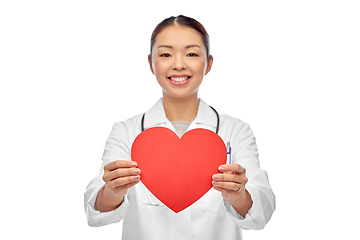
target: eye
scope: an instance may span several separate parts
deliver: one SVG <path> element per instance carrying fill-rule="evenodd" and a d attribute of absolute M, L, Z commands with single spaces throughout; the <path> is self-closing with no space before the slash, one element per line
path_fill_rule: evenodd
<path fill-rule="evenodd" d="M 161 53 L 160 57 L 170 57 L 170 54 L 166 53 L 162 54 Z"/>
<path fill-rule="evenodd" d="M 190 53 L 186 56 L 192 57 L 196 57 L 199 56 L 195 53 Z"/>

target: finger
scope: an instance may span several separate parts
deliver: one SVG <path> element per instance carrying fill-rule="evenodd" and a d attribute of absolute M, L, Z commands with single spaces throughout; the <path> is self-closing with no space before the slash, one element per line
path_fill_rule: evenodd
<path fill-rule="evenodd" d="M 120 160 L 119 160 L 112 162 L 108 163 L 104 166 L 104 170 L 107 171 L 112 171 L 119 168 L 124 168 L 137 167 L 137 163 L 132 161 Z"/>
<path fill-rule="evenodd" d="M 114 194 L 120 194 L 125 191 L 129 189 L 140 182 L 140 180 L 136 181 L 135 182 L 120 186 L 113 189 L 112 190 Z"/>
<path fill-rule="evenodd" d="M 213 181 L 218 182 L 233 182 L 244 185 L 245 187 L 246 183 L 247 185 L 248 179 L 244 174 L 216 174 L 214 175 L 213 176 Z"/>
<path fill-rule="evenodd" d="M 110 172 L 106 172 L 103 177 L 103 180 L 106 182 L 113 180 L 117 178 L 119 178 L 129 176 L 135 176 L 141 174 L 141 170 L 137 168 L 120 168 L 115 170 L 114 170 Z"/>
<path fill-rule="evenodd" d="M 228 182 L 240 182 L 241 178 L 241 175 L 231 172 L 232 173 L 216 174 L 212 176 L 214 177 L 212 177 L 214 181 L 221 182 L 221 181 Z"/>
<path fill-rule="evenodd" d="M 236 163 L 232 164 L 221 165 L 218 169 L 220 172 L 228 172 L 232 171 L 240 174 L 246 172 L 245 168 L 244 168 L 240 165 Z"/>
<path fill-rule="evenodd" d="M 125 185 L 134 183 L 140 181 L 140 175 L 136 175 L 138 176 L 131 176 L 127 177 L 117 178 L 107 183 L 107 187 L 111 188 L 109 189 L 114 189 L 118 187 L 125 186 Z"/>
<path fill-rule="evenodd" d="M 218 182 L 214 181 L 212 182 L 214 187 L 226 190 L 238 191 L 241 186 L 239 183 L 231 182 Z"/>

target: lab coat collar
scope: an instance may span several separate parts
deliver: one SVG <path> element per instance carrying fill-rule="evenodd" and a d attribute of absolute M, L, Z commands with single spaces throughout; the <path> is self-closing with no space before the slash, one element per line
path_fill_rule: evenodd
<path fill-rule="evenodd" d="M 163 105 L 162 98 L 161 98 L 145 113 L 144 126 L 145 129 L 152 127 L 160 126 L 165 125 L 171 124 L 169 120 L 167 119 Z M 193 128 L 201 127 L 202 124 L 209 126 L 216 129 L 217 121 L 217 117 L 214 111 L 201 99 L 199 99 L 199 105 L 198 112 L 196 117 L 189 128 L 189 130 Z"/>
<path fill-rule="evenodd" d="M 144 129 L 148 129 L 147 128 L 159 126 L 164 124 L 168 121 L 166 116 L 164 108 L 162 102 L 162 98 L 161 98 L 154 104 L 152 108 L 151 108 L 145 113 L 144 120 Z"/>

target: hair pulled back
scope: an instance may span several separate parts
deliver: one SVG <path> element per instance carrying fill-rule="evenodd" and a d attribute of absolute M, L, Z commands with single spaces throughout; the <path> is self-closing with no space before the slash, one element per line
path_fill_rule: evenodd
<path fill-rule="evenodd" d="M 155 42 L 156 36 L 166 27 L 178 24 L 178 25 L 188 27 L 193 29 L 200 33 L 202 37 L 203 42 L 206 48 L 207 56 L 208 61 L 210 59 L 209 44 L 209 36 L 206 30 L 203 25 L 196 20 L 192 18 L 184 16 L 185 15 L 180 15 L 176 17 L 173 16 L 163 20 L 162 22 L 157 25 L 152 34 L 151 38 L 150 55 L 150 60 L 152 56 L 152 49 Z"/>

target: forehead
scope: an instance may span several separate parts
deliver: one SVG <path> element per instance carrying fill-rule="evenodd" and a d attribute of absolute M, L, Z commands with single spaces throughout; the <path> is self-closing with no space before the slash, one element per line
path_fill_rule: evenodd
<path fill-rule="evenodd" d="M 188 27 L 176 25 L 172 25 L 163 29 L 156 37 L 155 44 L 153 44 L 158 46 L 164 44 L 168 45 L 181 46 L 185 46 L 193 44 L 196 44 L 200 46 L 205 48 L 204 44 L 203 43 L 201 34 L 194 29 Z"/>

